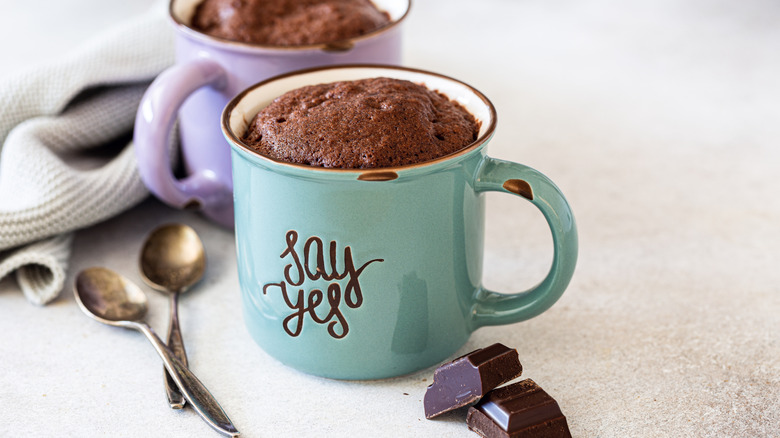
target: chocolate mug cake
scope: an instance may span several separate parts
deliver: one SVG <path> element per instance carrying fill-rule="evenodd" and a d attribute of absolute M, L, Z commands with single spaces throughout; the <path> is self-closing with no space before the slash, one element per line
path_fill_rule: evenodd
<path fill-rule="evenodd" d="M 390 23 L 389 13 L 380 10 L 369 0 L 205 0 L 197 7 L 191 23 L 193 28 L 206 34 L 234 41 L 256 44 L 280 46 L 295 46 L 333 42 L 348 39 L 374 31 Z"/>
<path fill-rule="evenodd" d="M 274 159 L 292 163 L 332 168 L 379 168 L 409 165 L 433 160 L 460 150 L 477 140 L 480 124 L 464 107 L 440 93 L 406 80 L 381 77 L 308 86 L 290 91 L 277 98 L 255 116 L 241 139 L 258 153 Z"/>
<path fill-rule="evenodd" d="M 310 374 L 339 379 L 377 379 L 408 374 L 441 362 L 462 347 L 476 328 L 517 322 L 539 315 L 555 303 L 569 284 L 577 261 L 577 230 L 571 209 L 555 183 L 529 166 L 488 156 L 487 147 L 496 130 L 497 111 L 488 98 L 472 86 L 444 75 L 411 68 L 374 65 L 346 65 L 300 70 L 259 82 L 234 97 L 222 112 L 221 129 L 231 148 L 237 263 L 245 323 L 257 344 L 282 363 Z M 540 283 L 523 293 L 493 291 L 482 287 L 483 248 L 486 211 L 484 194 L 495 191 L 534 205 L 545 218 L 554 242 L 551 269 Z"/>

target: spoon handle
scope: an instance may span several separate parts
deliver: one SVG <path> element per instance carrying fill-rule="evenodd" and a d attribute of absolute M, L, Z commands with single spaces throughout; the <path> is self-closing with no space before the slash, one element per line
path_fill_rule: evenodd
<path fill-rule="evenodd" d="M 178 315 L 178 292 L 170 292 L 170 314 L 167 339 L 167 345 L 181 363 L 186 367 L 188 363 L 179 324 Z M 165 389 L 169 404 L 172 409 L 182 409 L 185 404 L 185 399 L 179 390 L 178 387 L 168 371 L 164 368 L 164 375 Z"/>
<path fill-rule="evenodd" d="M 236 436 L 240 434 L 216 400 L 194 374 L 176 358 L 174 354 L 148 325 L 140 322 L 137 327 L 150 341 L 162 359 L 167 370 L 185 398 L 202 418 L 214 429 L 229 436 Z"/>

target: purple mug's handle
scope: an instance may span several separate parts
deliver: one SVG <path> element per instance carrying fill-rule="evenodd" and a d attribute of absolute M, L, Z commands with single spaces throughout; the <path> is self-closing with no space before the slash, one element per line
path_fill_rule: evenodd
<path fill-rule="evenodd" d="M 218 63 L 204 58 L 171 67 L 159 75 L 152 83 L 143 96 L 136 117 L 134 131 L 134 144 L 141 178 L 149 190 L 161 200 L 176 208 L 201 209 L 224 204 L 228 200 L 232 200 L 232 191 L 217 180 L 211 172 L 206 171 L 196 172 L 179 181 L 173 174 L 168 146 L 170 133 L 173 128 L 179 108 L 189 96 L 200 88 L 208 85 L 216 89 L 224 88 L 226 84 L 226 73 Z"/>

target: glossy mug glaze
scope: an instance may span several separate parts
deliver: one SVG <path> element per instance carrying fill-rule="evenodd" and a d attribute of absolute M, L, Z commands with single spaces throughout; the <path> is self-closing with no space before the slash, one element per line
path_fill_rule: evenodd
<path fill-rule="evenodd" d="M 334 43 L 289 47 L 256 45 L 231 41 L 206 35 L 189 27 L 190 20 L 200 0 L 174 0 L 170 3 L 169 14 L 176 33 L 176 64 L 158 76 L 144 95 L 137 114 L 134 133 L 134 142 L 141 178 L 150 191 L 161 200 L 174 207 L 201 210 L 205 216 L 225 226 L 233 226 L 232 187 L 230 150 L 224 143 L 219 124 L 221 112 L 229 100 L 249 85 L 279 74 L 309 67 L 360 62 L 380 63 L 398 65 L 401 61 L 401 24 L 409 10 L 411 0 L 373 0 L 376 5 L 390 14 L 391 24 L 368 34 Z M 188 175 L 179 180 L 173 173 L 168 144 L 178 114 L 182 161 Z"/>
<path fill-rule="evenodd" d="M 372 379 L 403 375 L 441 362 L 463 345 L 474 330 L 482 326 L 514 323 L 536 316 L 554 304 L 568 285 L 576 264 L 578 243 L 575 221 L 567 201 L 557 187 L 542 174 L 526 166 L 489 157 L 485 150 L 496 128 L 496 110 L 483 94 L 462 82 L 437 74 L 411 69 L 364 65 L 313 69 L 273 78 L 249 88 L 230 102 L 223 113 L 222 128 L 232 149 L 235 203 L 237 258 L 245 322 L 255 341 L 269 354 L 290 366 L 312 374 L 341 379 Z M 292 164 L 261 156 L 239 140 L 255 114 L 280 94 L 305 85 L 383 76 L 407 79 L 438 90 L 465 106 L 482 124 L 478 140 L 464 150 L 433 161 L 401 167 L 376 169 L 334 169 Z M 482 287 L 484 224 L 484 193 L 490 191 L 509 193 L 536 206 L 546 218 L 553 236 L 554 252 L 551 270 L 538 286 L 519 294 L 501 294 Z"/>

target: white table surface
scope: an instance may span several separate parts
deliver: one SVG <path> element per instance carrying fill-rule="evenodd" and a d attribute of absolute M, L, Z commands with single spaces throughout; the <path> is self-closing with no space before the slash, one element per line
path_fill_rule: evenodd
<path fill-rule="evenodd" d="M 558 400 L 574 436 L 780 436 L 780 63 L 780 3 L 773 0 L 544 1 L 540 0 L 416 0 L 406 26 L 405 64 L 441 72 L 471 83 L 491 98 L 499 112 L 498 132 L 490 146 L 490 155 L 531 165 L 554 179 L 572 204 L 580 230 L 580 260 L 570 288 L 558 303 L 542 316 L 519 324 L 477 330 L 461 353 L 499 341 L 518 350 L 525 372 Z M 434 370 L 382 381 L 344 382 L 307 376 L 279 364 L 253 344 L 241 320 L 233 235 L 192 213 L 175 211 L 150 198 L 136 209 L 77 234 L 68 277 L 91 264 L 109 266 L 141 284 L 135 261 L 144 235 L 158 224 L 177 220 L 192 225 L 203 237 L 210 262 L 205 280 L 181 301 L 181 322 L 192 368 L 213 392 L 245 437 L 311 436 L 470 436 L 462 410 L 435 421 L 424 420 L 421 400 Z M 141 334 L 100 325 L 81 314 L 69 288 L 45 308 L 29 304 L 11 279 L 0 282 L 0 436 L 162 436 L 173 437 L 218 436 L 190 409 L 171 411 L 164 399 L 160 361 Z M 0 63 L 5 74 L 71 48 L 147 8 L 152 1 L 116 2 L 93 0 L 3 1 L 0 17 Z M 551 238 L 541 215 L 529 204 L 491 193 L 488 197 L 485 276 L 489 288 L 520 291 L 542 278 L 551 260 Z M 165 297 L 149 291 L 151 326 L 164 332 L 168 306 Z"/>

